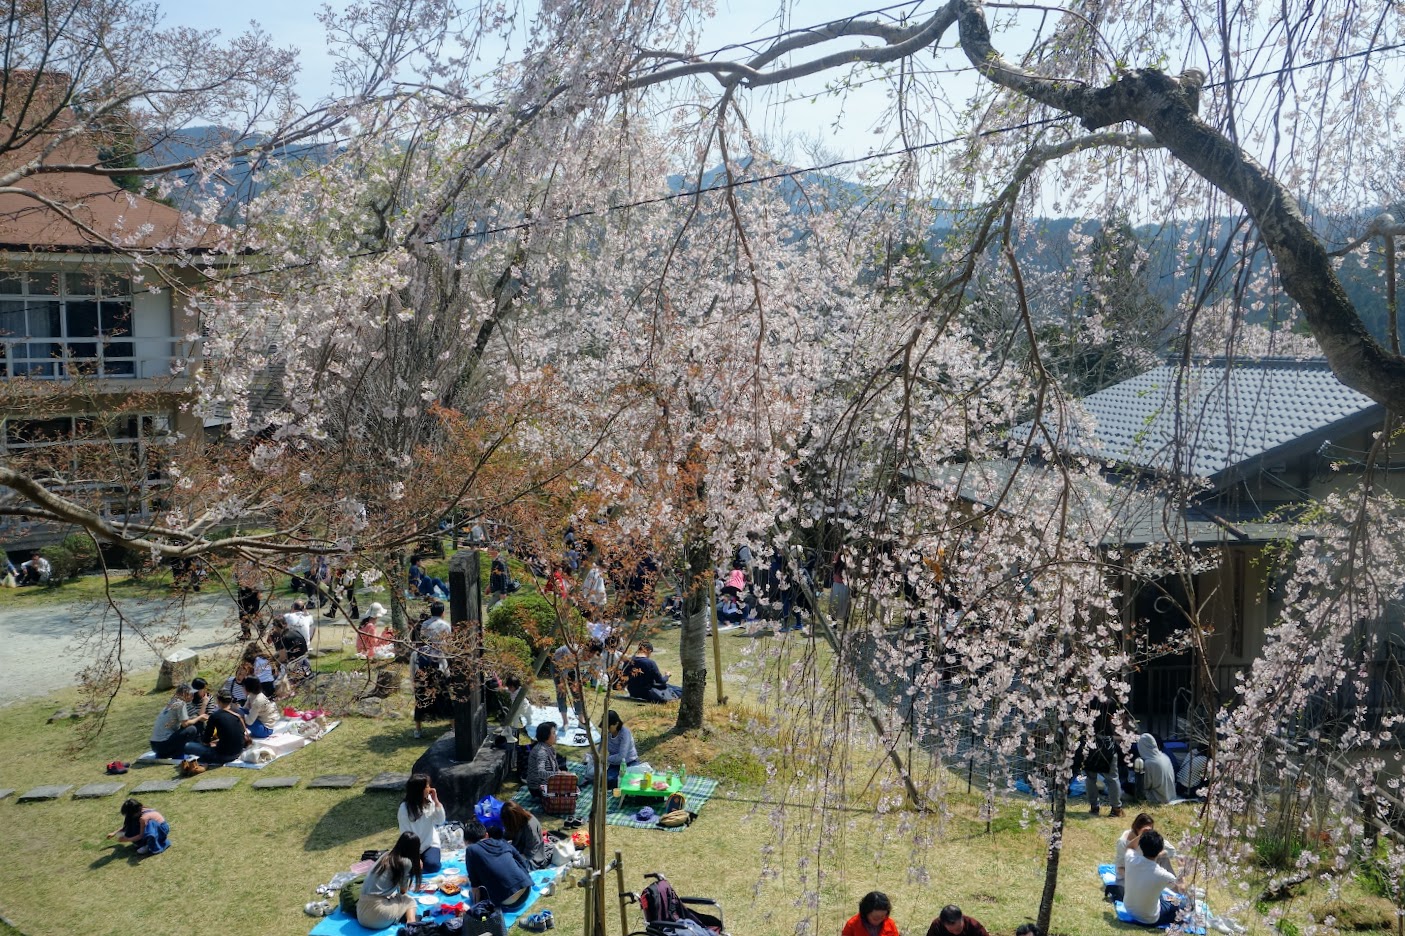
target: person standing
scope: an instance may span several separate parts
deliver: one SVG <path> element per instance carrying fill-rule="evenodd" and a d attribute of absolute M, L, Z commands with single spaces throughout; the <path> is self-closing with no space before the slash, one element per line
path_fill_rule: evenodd
<path fill-rule="evenodd" d="M 262 576 L 257 564 L 247 561 L 241 561 L 234 566 L 234 576 L 237 588 L 238 619 L 241 630 L 239 639 L 247 641 L 254 637 L 254 629 L 263 601 L 261 590 Z"/>
<path fill-rule="evenodd" d="M 1120 776 L 1119 759 L 1110 709 L 1104 705 L 1095 721 L 1093 741 L 1084 761 L 1090 815 L 1100 815 L 1098 780 L 1102 779 L 1106 788 L 1112 817 L 1124 816 Z"/>
<path fill-rule="evenodd" d="M 584 600 L 588 608 L 597 613 L 603 612 L 608 600 L 605 577 L 603 572 L 595 561 L 591 561 L 583 581 L 582 588 Z"/>
<path fill-rule="evenodd" d="M 568 700 L 570 700 L 578 719 L 578 725 L 584 728 L 588 722 L 582 685 L 582 673 L 587 671 L 604 650 L 603 642 L 591 638 L 583 645 L 574 648 L 569 645 L 564 645 L 555 651 L 552 658 L 556 687 L 556 701 L 563 728 L 568 726 Z"/>
<path fill-rule="evenodd" d="M 492 557 L 491 561 L 489 583 L 489 600 L 488 604 L 490 608 L 505 598 L 510 586 L 510 580 L 508 572 L 508 565 L 499 548 L 493 547 L 490 552 Z"/>
<path fill-rule="evenodd" d="M 445 603 L 436 600 L 429 605 L 430 618 L 421 625 L 421 635 L 422 639 L 434 644 L 442 650 L 445 648 L 452 632 L 452 627 L 445 618 L 446 608 Z"/>
<path fill-rule="evenodd" d="M 951 904 L 943 908 L 938 917 L 934 919 L 926 936 L 989 936 L 988 931 L 980 922 L 964 914 L 958 906 Z"/>

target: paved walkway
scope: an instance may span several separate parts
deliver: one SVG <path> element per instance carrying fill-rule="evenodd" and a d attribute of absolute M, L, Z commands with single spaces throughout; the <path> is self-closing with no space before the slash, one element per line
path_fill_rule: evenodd
<path fill-rule="evenodd" d="M 106 603 L 86 601 L 18 609 L 0 604 L 0 705 L 48 694 L 75 685 L 78 672 L 90 663 L 96 648 L 91 645 L 93 638 L 115 638 L 119 619 Z M 226 595 L 193 595 L 184 600 L 121 600 L 120 605 L 127 618 L 151 627 L 152 637 L 168 637 L 183 628 L 174 646 L 190 647 L 201 653 L 232 644 L 237 631 L 234 621 L 233 604 Z M 157 665 L 168 646 L 156 648 L 129 633 L 124 634 L 123 658 L 126 671 L 147 669 Z"/>

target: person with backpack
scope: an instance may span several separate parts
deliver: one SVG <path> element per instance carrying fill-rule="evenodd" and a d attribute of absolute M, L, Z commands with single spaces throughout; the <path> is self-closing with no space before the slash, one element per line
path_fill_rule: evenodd
<path fill-rule="evenodd" d="M 874 891 L 865 895 L 859 903 L 858 914 L 848 920 L 842 929 L 841 936 L 898 936 L 898 927 L 891 917 L 891 902 L 887 895 L 882 892 Z"/>
<path fill-rule="evenodd" d="M 368 873 L 356 904 L 357 921 L 362 926 L 375 931 L 402 922 L 411 923 L 416 920 L 416 902 L 409 892 L 421 884 L 423 875 L 420 839 L 412 832 L 404 832 L 399 837 L 392 849 L 379 858 Z"/>

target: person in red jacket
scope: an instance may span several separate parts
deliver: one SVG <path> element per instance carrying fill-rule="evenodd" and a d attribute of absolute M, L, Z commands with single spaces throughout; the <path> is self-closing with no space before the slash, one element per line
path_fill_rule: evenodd
<path fill-rule="evenodd" d="M 978 921 L 963 914 L 960 908 L 954 904 L 945 906 L 931 925 L 926 936 L 989 936 L 988 930 Z"/>
<path fill-rule="evenodd" d="M 858 914 L 848 920 L 842 931 L 842 936 L 898 936 L 898 927 L 891 918 L 891 902 L 885 893 L 875 891 L 867 894 L 860 901 Z"/>

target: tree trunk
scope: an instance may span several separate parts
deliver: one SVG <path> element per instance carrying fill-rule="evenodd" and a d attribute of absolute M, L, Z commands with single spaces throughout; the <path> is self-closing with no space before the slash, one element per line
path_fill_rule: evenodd
<path fill-rule="evenodd" d="M 711 587 L 711 554 L 707 537 L 700 535 L 690 539 L 685 549 L 687 564 L 683 586 L 683 611 L 680 641 L 680 659 L 682 674 L 682 697 L 675 730 L 686 731 L 701 728 L 703 723 L 707 678 L 706 637 L 709 623 L 709 606 L 705 589 Z"/>
<path fill-rule="evenodd" d="M 1068 779 L 1060 776 L 1055 780 L 1054 787 L 1050 792 L 1052 799 L 1051 819 L 1052 823 L 1048 850 L 1046 856 L 1045 879 L 1038 912 L 1037 925 L 1041 933 L 1050 933 L 1051 920 L 1057 884 L 1068 793 Z"/>

